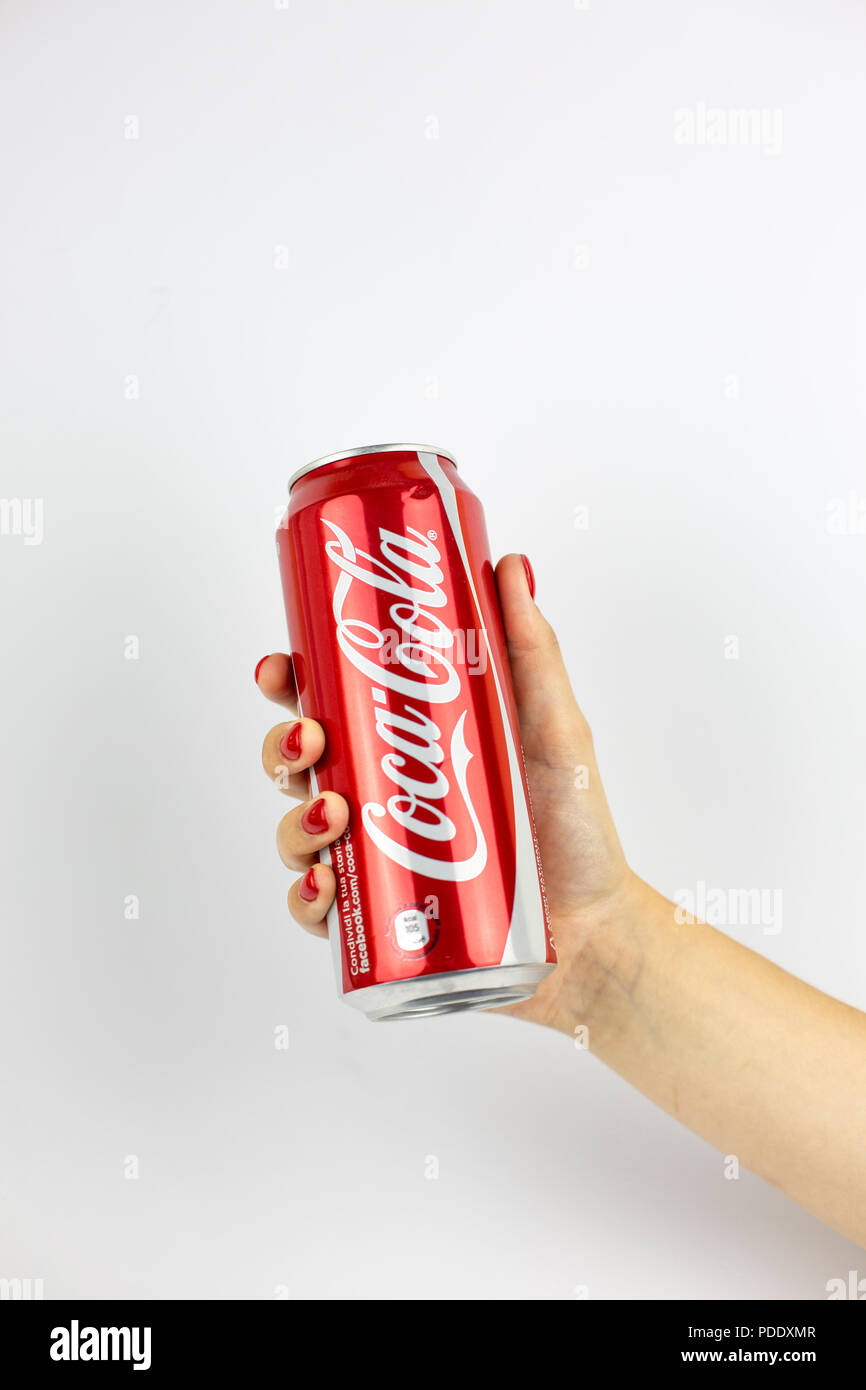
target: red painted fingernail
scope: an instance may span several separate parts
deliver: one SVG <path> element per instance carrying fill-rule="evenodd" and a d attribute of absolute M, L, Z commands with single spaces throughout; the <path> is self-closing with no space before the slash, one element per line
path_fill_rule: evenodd
<path fill-rule="evenodd" d="M 313 867 L 307 873 L 301 881 L 298 888 L 299 897 L 306 902 L 314 902 L 320 893 L 317 886 L 315 868 Z"/>
<path fill-rule="evenodd" d="M 320 797 L 310 805 L 301 817 L 301 825 L 305 832 L 312 835 L 320 835 L 328 830 L 329 826 L 324 799 Z"/>
<path fill-rule="evenodd" d="M 296 721 L 286 730 L 279 743 L 279 751 L 282 757 L 289 761 L 297 760 L 301 755 L 301 738 L 302 728 L 301 721 Z"/>
<path fill-rule="evenodd" d="M 267 660 L 267 656 L 260 658 L 255 668 L 254 678 L 257 685 L 258 683 L 258 678 L 260 670 L 263 664 Z"/>
<path fill-rule="evenodd" d="M 531 597 L 534 601 L 536 589 L 535 576 L 530 561 L 525 554 L 521 556 L 525 570 Z"/>

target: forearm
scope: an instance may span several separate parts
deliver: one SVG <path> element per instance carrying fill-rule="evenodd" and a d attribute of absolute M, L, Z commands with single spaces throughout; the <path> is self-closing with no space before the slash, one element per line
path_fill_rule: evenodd
<path fill-rule="evenodd" d="M 586 1025 L 590 1050 L 684 1124 L 846 1235 L 866 1244 L 866 1015 L 818 991 L 705 924 L 678 925 L 674 906 L 638 879 L 631 879 L 613 915 L 584 927 L 584 947 L 560 996 L 556 1024 L 566 1032 Z"/>

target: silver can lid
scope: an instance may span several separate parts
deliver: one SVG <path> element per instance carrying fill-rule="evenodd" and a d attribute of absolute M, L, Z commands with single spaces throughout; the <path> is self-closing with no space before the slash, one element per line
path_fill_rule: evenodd
<path fill-rule="evenodd" d="M 297 479 L 321 467 L 357 456 L 390 452 L 431 453 L 447 459 L 457 467 L 456 461 L 450 453 L 436 446 L 410 443 L 388 443 L 347 449 L 319 458 L 297 470 L 289 479 L 288 488 L 290 492 Z"/>

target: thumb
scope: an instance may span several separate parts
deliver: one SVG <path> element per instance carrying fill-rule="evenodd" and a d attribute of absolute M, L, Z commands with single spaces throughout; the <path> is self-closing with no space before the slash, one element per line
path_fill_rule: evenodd
<path fill-rule="evenodd" d="M 522 738 L 527 756 L 551 763 L 562 761 L 569 766 L 592 755 L 592 741 L 590 730 L 574 696 L 555 632 L 534 601 L 534 577 L 527 558 L 518 554 L 508 554 L 499 561 L 495 572 Z"/>

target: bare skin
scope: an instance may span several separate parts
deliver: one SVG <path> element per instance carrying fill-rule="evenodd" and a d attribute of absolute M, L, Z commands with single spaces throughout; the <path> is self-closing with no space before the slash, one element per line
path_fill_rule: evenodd
<path fill-rule="evenodd" d="M 707 925 L 676 922 L 674 905 L 633 874 L 626 862 L 603 791 L 590 731 L 572 692 L 555 634 L 531 597 L 520 555 L 502 558 L 496 572 L 559 964 L 530 1000 L 501 1011 L 587 1040 L 591 1051 L 673 1116 L 843 1234 L 866 1246 L 866 1014 L 822 993 Z M 348 822 L 347 802 L 335 792 L 323 792 L 329 829 L 310 834 L 301 821 L 310 803 L 306 772 L 324 752 L 324 730 L 310 718 L 301 721 L 299 758 L 290 761 L 279 751 L 280 740 L 296 718 L 272 728 L 262 748 L 264 770 L 289 796 L 306 799 L 280 821 L 276 843 L 285 866 L 302 876 L 288 890 L 289 911 L 310 933 L 327 938 L 325 915 L 334 897 L 334 872 L 316 859 L 317 851 L 340 835 Z M 295 707 L 290 658 L 276 653 L 260 663 L 256 682 L 267 697 L 291 711 Z M 315 900 L 305 902 L 299 889 L 312 868 Z M 588 786 L 576 785 L 575 766 L 588 768 Z"/>

